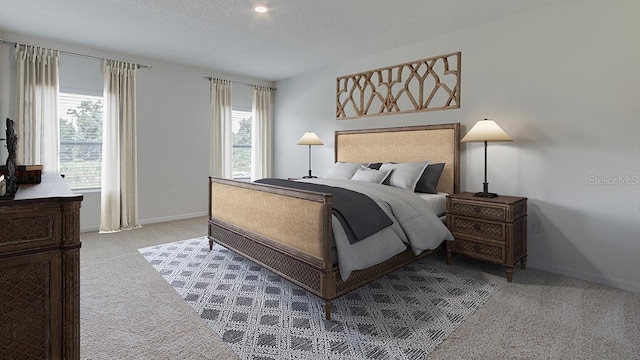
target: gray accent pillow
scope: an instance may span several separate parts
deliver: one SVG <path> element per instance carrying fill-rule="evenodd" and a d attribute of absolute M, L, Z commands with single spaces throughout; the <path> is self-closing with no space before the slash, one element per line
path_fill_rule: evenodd
<path fill-rule="evenodd" d="M 416 162 L 392 163 L 383 163 L 380 168 L 380 170 L 390 170 L 392 171 L 385 183 L 391 186 L 409 190 L 414 192 L 418 181 L 429 163 L 429 161 L 420 161 Z"/>
<path fill-rule="evenodd" d="M 336 162 L 329 169 L 323 178 L 332 179 L 344 179 L 346 180 L 351 179 L 356 172 L 362 164 L 360 163 Z"/>
<path fill-rule="evenodd" d="M 438 163 L 434 164 L 429 164 L 424 171 L 417 184 L 415 191 L 423 193 L 437 194 L 437 186 L 445 165 L 445 163 Z"/>
<path fill-rule="evenodd" d="M 389 170 L 383 171 L 385 170 L 380 170 L 372 169 L 367 167 L 361 166 L 356 172 L 351 179 L 353 180 L 364 181 L 381 184 L 385 180 L 386 180 L 389 175 L 391 171 Z"/>

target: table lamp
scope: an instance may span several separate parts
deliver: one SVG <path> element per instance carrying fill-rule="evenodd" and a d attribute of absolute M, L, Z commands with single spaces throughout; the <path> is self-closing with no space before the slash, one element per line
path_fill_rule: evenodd
<path fill-rule="evenodd" d="M 309 149 L 309 164 L 308 175 L 302 178 L 316 178 L 312 175 L 311 164 L 311 145 L 323 145 L 323 143 L 314 132 L 308 131 L 303 135 L 297 143 L 297 145 L 308 145 Z"/>
<path fill-rule="evenodd" d="M 477 122 L 461 140 L 461 142 L 484 142 L 484 176 L 483 191 L 475 193 L 474 196 L 492 198 L 499 196 L 495 193 L 490 193 L 488 190 L 487 173 L 487 142 L 494 142 L 513 141 L 493 120 L 485 119 Z"/>

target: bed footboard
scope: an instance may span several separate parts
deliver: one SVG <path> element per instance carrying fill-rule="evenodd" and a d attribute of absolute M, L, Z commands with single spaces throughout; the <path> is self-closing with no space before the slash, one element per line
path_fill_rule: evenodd
<path fill-rule="evenodd" d="M 211 177 L 210 182 L 209 228 L 208 232 L 210 247 L 215 242 L 243 256 L 306 289 L 325 300 L 325 308 L 327 319 L 330 315 L 331 305 L 330 300 L 336 297 L 336 282 L 339 277 L 339 272 L 333 258 L 332 216 L 331 212 L 332 195 L 284 188 L 262 184 L 250 183 Z"/>

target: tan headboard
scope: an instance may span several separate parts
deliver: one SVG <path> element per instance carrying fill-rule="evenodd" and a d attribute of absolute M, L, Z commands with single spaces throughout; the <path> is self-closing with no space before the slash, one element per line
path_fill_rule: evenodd
<path fill-rule="evenodd" d="M 438 185 L 438 191 L 452 194 L 459 192 L 459 148 L 460 124 L 456 123 L 449 124 L 425 125 L 418 126 L 385 128 L 335 131 L 335 161 L 352 162 L 403 162 L 429 160 L 431 164 L 443 162 L 446 164 Z"/>

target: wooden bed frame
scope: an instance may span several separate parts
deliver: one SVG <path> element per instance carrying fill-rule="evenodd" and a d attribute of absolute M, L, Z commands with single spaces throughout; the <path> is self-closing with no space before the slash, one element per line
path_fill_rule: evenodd
<path fill-rule="evenodd" d="M 334 242 L 332 234 L 332 195 L 260 184 L 210 177 L 209 218 L 208 234 L 210 250 L 215 242 L 243 256 L 307 290 L 323 299 L 326 319 L 330 320 L 333 299 L 383 276 L 434 252 L 426 251 L 416 257 L 409 249 L 380 264 L 358 271 L 354 271 L 345 282 L 341 279 L 334 253 Z M 437 189 L 442 192 L 459 193 L 459 123 L 448 124 L 341 131 L 335 131 L 335 160 L 349 162 L 400 162 L 428 160 L 432 163 L 445 162 L 446 164 Z"/>

